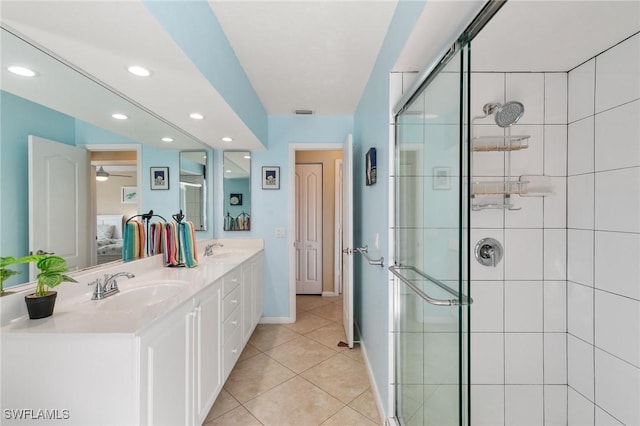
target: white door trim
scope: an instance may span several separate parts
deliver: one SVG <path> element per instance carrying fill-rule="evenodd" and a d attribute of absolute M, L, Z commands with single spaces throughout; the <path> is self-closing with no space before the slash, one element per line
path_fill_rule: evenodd
<path fill-rule="evenodd" d="M 335 202 L 334 230 L 335 232 L 334 241 L 341 246 L 336 250 L 334 250 L 334 295 L 339 295 L 342 291 L 342 209 L 342 197 L 343 177 L 342 173 L 343 161 L 342 159 L 335 159 L 335 186 L 334 190 Z"/>
<path fill-rule="evenodd" d="M 295 236 L 293 231 L 295 230 L 295 192 L 290 188 L 295 188 L 295 177 L 296 151 L 327 150 L 342 150 L 344 143 L 289 143 L 288 168 L 288 187 L 291 189 L 288 192 L 288 201 L 289 222 L 288 226 L 289 264 L 289 293 L 290 297 L 289 308 L 289 323 L 295 323 L 296 319 L 296 304 L 295 247 Z"/>

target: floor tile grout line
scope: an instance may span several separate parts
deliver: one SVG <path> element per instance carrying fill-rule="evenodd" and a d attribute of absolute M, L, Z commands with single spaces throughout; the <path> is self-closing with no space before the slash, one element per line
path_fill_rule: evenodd
<path fill-rule="evenodd" d="M 247 343 L 258 352 L 241 361 L 244 362 L 254 359 L 257 355 L 262 354 L 277 364 L 291 372 L 294 376 L 289 378 L 278 384 L 242 403 L 223 386 L 223 388 L 235 402 L 239 405 L 209 421 L 213 421 L 240 407 L 247 411 L 257 423 L 264 425 L 245 405 L 284 384 L 298 377 L 320 390 L 339 402 L 340 408 L 330 415 L 317 426 L 324 424 L 347 407 L 359 415 L 375 424 L 379 424 L 379 419 L 373 419 L 350 405 L 371 390 L 371 385 L 370 380 L 367 376 L 368 387 L 345 403 L 339 398 L 315 383 L 303 376 L 304 373 L 339 355 L 343 355 L 351 361 L 362 364 L 363 362 L 360 356 L 353 357 L 347 354 L 349 351 L 330 346 L 308 335 L 323 328 L 342 324 L 342 319 L 338 320 L 334 320 L 317 315 L 320 318 L 330 323 L 302 332 L 286 327 L 286 324 L 274 324 L 274 328 L 283 328 L 298 335 L 298 336 L 267 349 L 263 350 L 254 344 Z M 319 361 L 299 373 L 293 370 L 277 359 L 272 357 L 268 352 L 274 349 L 292 342 L 303 337 L 304 337 L 334 352 L 329 357 Z M 323 305 L 338 304 L 335 302 L 328 302 Z"/>

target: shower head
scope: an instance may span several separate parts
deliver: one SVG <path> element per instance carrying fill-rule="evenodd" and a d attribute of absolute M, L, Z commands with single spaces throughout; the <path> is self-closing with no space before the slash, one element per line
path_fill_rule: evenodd
<path fill-rule="evenodd" d="M 495 115 L 495 121 L 497 125 L 504 128 L 509 127 L 516 123 L 524 114 L 524 106 L 522 103 L 515 101 L 511 101 L 499 107 Z"/>
<path fill-rule="evenodd" d="M 521 118 L 524 113 L 524 107 L 522 103 L 515 101 L 510 101 L 503 105 L 498 103 L 488 103 L 483 106 L 483 110 L 485 117 L 495 113 L 495 121 L 497 125 L 504 128 L 509 127 L 516 123 Z"/>

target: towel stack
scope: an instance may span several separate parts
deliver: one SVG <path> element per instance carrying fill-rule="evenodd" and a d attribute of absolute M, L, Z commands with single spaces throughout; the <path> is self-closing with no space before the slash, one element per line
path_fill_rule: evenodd
<path fill-rule="evenodd" d="M 165 222 L 159 221 L 150 225 L 150 239 L 149 243 L 150 245 L 149 250 L 149 254 L 152 255 L 163 253 L 165 226 Z"/>
<path fill-rule="evenodd" d="M 145 249 L 146 235 L 144 226 L 140 221 L 132 220 L 125 224 L 124 229 L 122 255 L 123 260 L 127 261 L 144 257 L 145 253 Z"/>
<path fill-rule="evenodd" d="M 192 267 L 196 266 L 198 261 L 195 243 L 195 227 L 191 221 L 178 223 L 172 222 L 165 224 L 164 243 L 164 263 L 168 266 L 175 266 L 184 264 L 188 267 Z"/>
<path fill-rule="evenodd" d="M 180 225 L 180 236 L 181 254 L 182 254 L 181 258 L 187 267 L 193 267 L 197 265 L 198 260 L 196 248 L 195 225 L 190 221 L 178 224 Z"/>
<path fill-rule="evenodd" d="M 177 224 L 174 222 L 169 222 L 165 224 L 165 231 L 163 236 L 164 242 L 164 264 L 168 266 L 174 266 L 180 264 L 180 260 L 178 250 L 178 235 Z"/>

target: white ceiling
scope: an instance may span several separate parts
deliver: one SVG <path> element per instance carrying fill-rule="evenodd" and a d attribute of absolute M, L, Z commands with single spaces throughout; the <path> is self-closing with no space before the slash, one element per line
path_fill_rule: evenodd
<path fill-rule="evenodd" d="M 213 1 L 209 2 L 238 58 L 242 64 L 268 115 L 290 115 L 297 109 L 309 109 L 320 115 L 353 115 L 368 79 L 396 7 L 396 0 L 376 1 Z"/>

